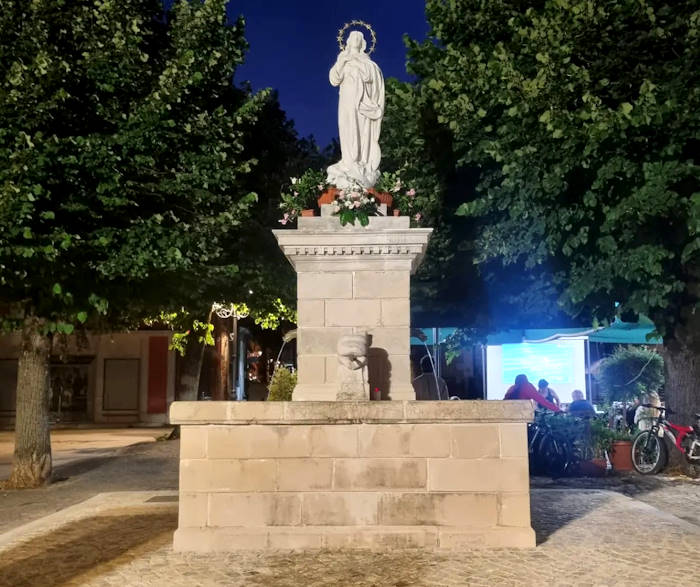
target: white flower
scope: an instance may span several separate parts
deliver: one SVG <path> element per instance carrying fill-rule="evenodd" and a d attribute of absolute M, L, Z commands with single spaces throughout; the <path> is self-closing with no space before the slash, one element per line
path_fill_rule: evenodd
<path fill-rule="evenodd" d="M 294 177 L 291 177 L 290 179 L 292 184 L 294 185 L 295 184 L 298 182 L 298 178 Z"/>

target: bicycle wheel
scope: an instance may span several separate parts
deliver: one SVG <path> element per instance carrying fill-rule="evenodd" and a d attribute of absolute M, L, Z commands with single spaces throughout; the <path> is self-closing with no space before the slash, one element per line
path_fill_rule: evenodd
<path fill-rule="evenodd" d="M 637 435 L 632 444 L 632 462 L 634 467 L 637 472 L 644 475 L 655 474 L 659 473 L 666 465 L 668 457 L 667 449 L 662 439 L 650 431 L 643 431 Z"/>
<path fill-rule="evenodd" d="M 539 457 L 541 467 L 547 471 L 553 477 L 559 477 L 565 474 L 568 464 L 568 459 L 567 452 L 561 441 L 557 440 L 552 434 L 543 436 L 537 453 Z"/>

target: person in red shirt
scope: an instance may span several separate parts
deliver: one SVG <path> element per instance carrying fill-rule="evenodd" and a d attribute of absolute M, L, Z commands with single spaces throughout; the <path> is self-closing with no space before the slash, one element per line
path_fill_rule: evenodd
<path fill-rule="evenodd" d="M 545 399 L 529 381 L 525 374 L 521 374 L 515 377 L 515 383 L 507 391 L 503 400 L 527 399 L 532 400 L 541 406 L 554 412 L 561 412 L 560 408 Z"/>

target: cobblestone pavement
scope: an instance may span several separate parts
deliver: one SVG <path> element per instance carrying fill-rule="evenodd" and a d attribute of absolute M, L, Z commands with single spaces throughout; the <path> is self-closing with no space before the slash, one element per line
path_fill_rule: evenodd
<path fill-rule="evenodd" d="M 700 527 L 635 499 L 608 490 L 535 489 L 532 495 L 533 522 L 539 546 L 528 550 L 467 550 L 450 553 L 418 551 L 370 552 L 313 551 L 302 553 L 265 553 L 257 552 L 203 555 L 172 553 L 171 538 L 177 522 L 175 503 L 146 504 L 126 509 L 115 507 L 67 524 L 47 534 L 34 536 L 11 544 L 0 552 L 0 585 L 89 585 L 104 586 L 149 585 L 186 586 L 199 585 L 301 586 L 312 585 L 397 586 L 424 585 L 634 585 L 653 583 L 657 572 L 662 569 L 665 582 L 693 583 L 697 576 L 696 556 L 700 546 Z"/>
<path fill-rule="evenodd" d="M 172 441 L 152 442 L 119 448 L 106 455 L 72 462 L 54 467 L 55 482 L 45 487 L 28 490 L 0 490 L 0 534 L 4 532 L 83 501 L 103 492 L 149 490 L 178 490 L 179 440 Z"/>
<path fill-rule="evenodd" d="M 177 490 L 177 441 L 129 447 L 106 459 L 66 465 L 57 472 L 67 480 L 38 490 L 0 492 L 0 544 L 0 585 L 96 585 L 113 586 L 150 585 L 171 587 L 201 585 L 299 586 L 314 585 L 402 586 L 421 585 L 640 585 L 654 583 L 660 569 L 665 582 L 697 583 L 697 557 L 700 550 L 700 482 L 668 476 L 641 477 L 637 475 L 556 480 L 533 478 L 532 513 L 539 546 L 530 550 L 468 550 L 451 553 L 416 551 L 399 551 L 387 553 L 314 551 L 303 553 L 240 553 L 205 555 L 172 553 L 171 542 L 177 519 L 175 502 L 145 503 L 144 497 L 125 508 L 126 499 L 115 498 L 102 511 L 75 504 L 73 514 L 39 531 L 21 533 L 28 520 L 39 526 L 46 515 L 62 516 L 67 507 L 104 492 L 125 491 L 124 496 L 134 496 L 133 490 Z M 23 536 L 3 543 L 2 537 Z"/>
<path fill-rule="evenodd" d="M 628 473 L 599 478 L 568 478 L 556 480 L 545 478 L 532 478 L 530 487 L 539 488 L 601 489 L 614 491 L 638 500 L 690 522 L 700 526 L 700 479 L 691 479 L 687 477 L 670 475 L 642 476 L 635 473 Z"/>

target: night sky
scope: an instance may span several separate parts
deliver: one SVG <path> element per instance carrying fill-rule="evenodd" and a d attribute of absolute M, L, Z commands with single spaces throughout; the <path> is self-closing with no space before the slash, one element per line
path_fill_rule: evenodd
<path fill-rule="evenodd" d="M 314 135 L 319 145 L 324 146 L 337 134 L 337 88 L 330 87 L 328 73 L 334 62 L 338 52 L 336 37 L 338 29 L 346 22 L 355 19 L 370 23 L 377 34 L 377 47 L 372 56 L 382 70 L 385 78 L 392 77 L 408 80 L 405 68 L 406 53 L 403 41 L 404 32 L 414 39 L 423 39 L 427 32 L 424 10 L 425 0 L 232 0 L 228 7 L 231 18 L 242 14 L 246 21 L 246 35 L 250 48 L 245 65 L 236 72 L 236 81 L 249 80 L 255 90 L 270 87 L 278 90 L 282 107 L 293 121 L 300 136 Z"/>

